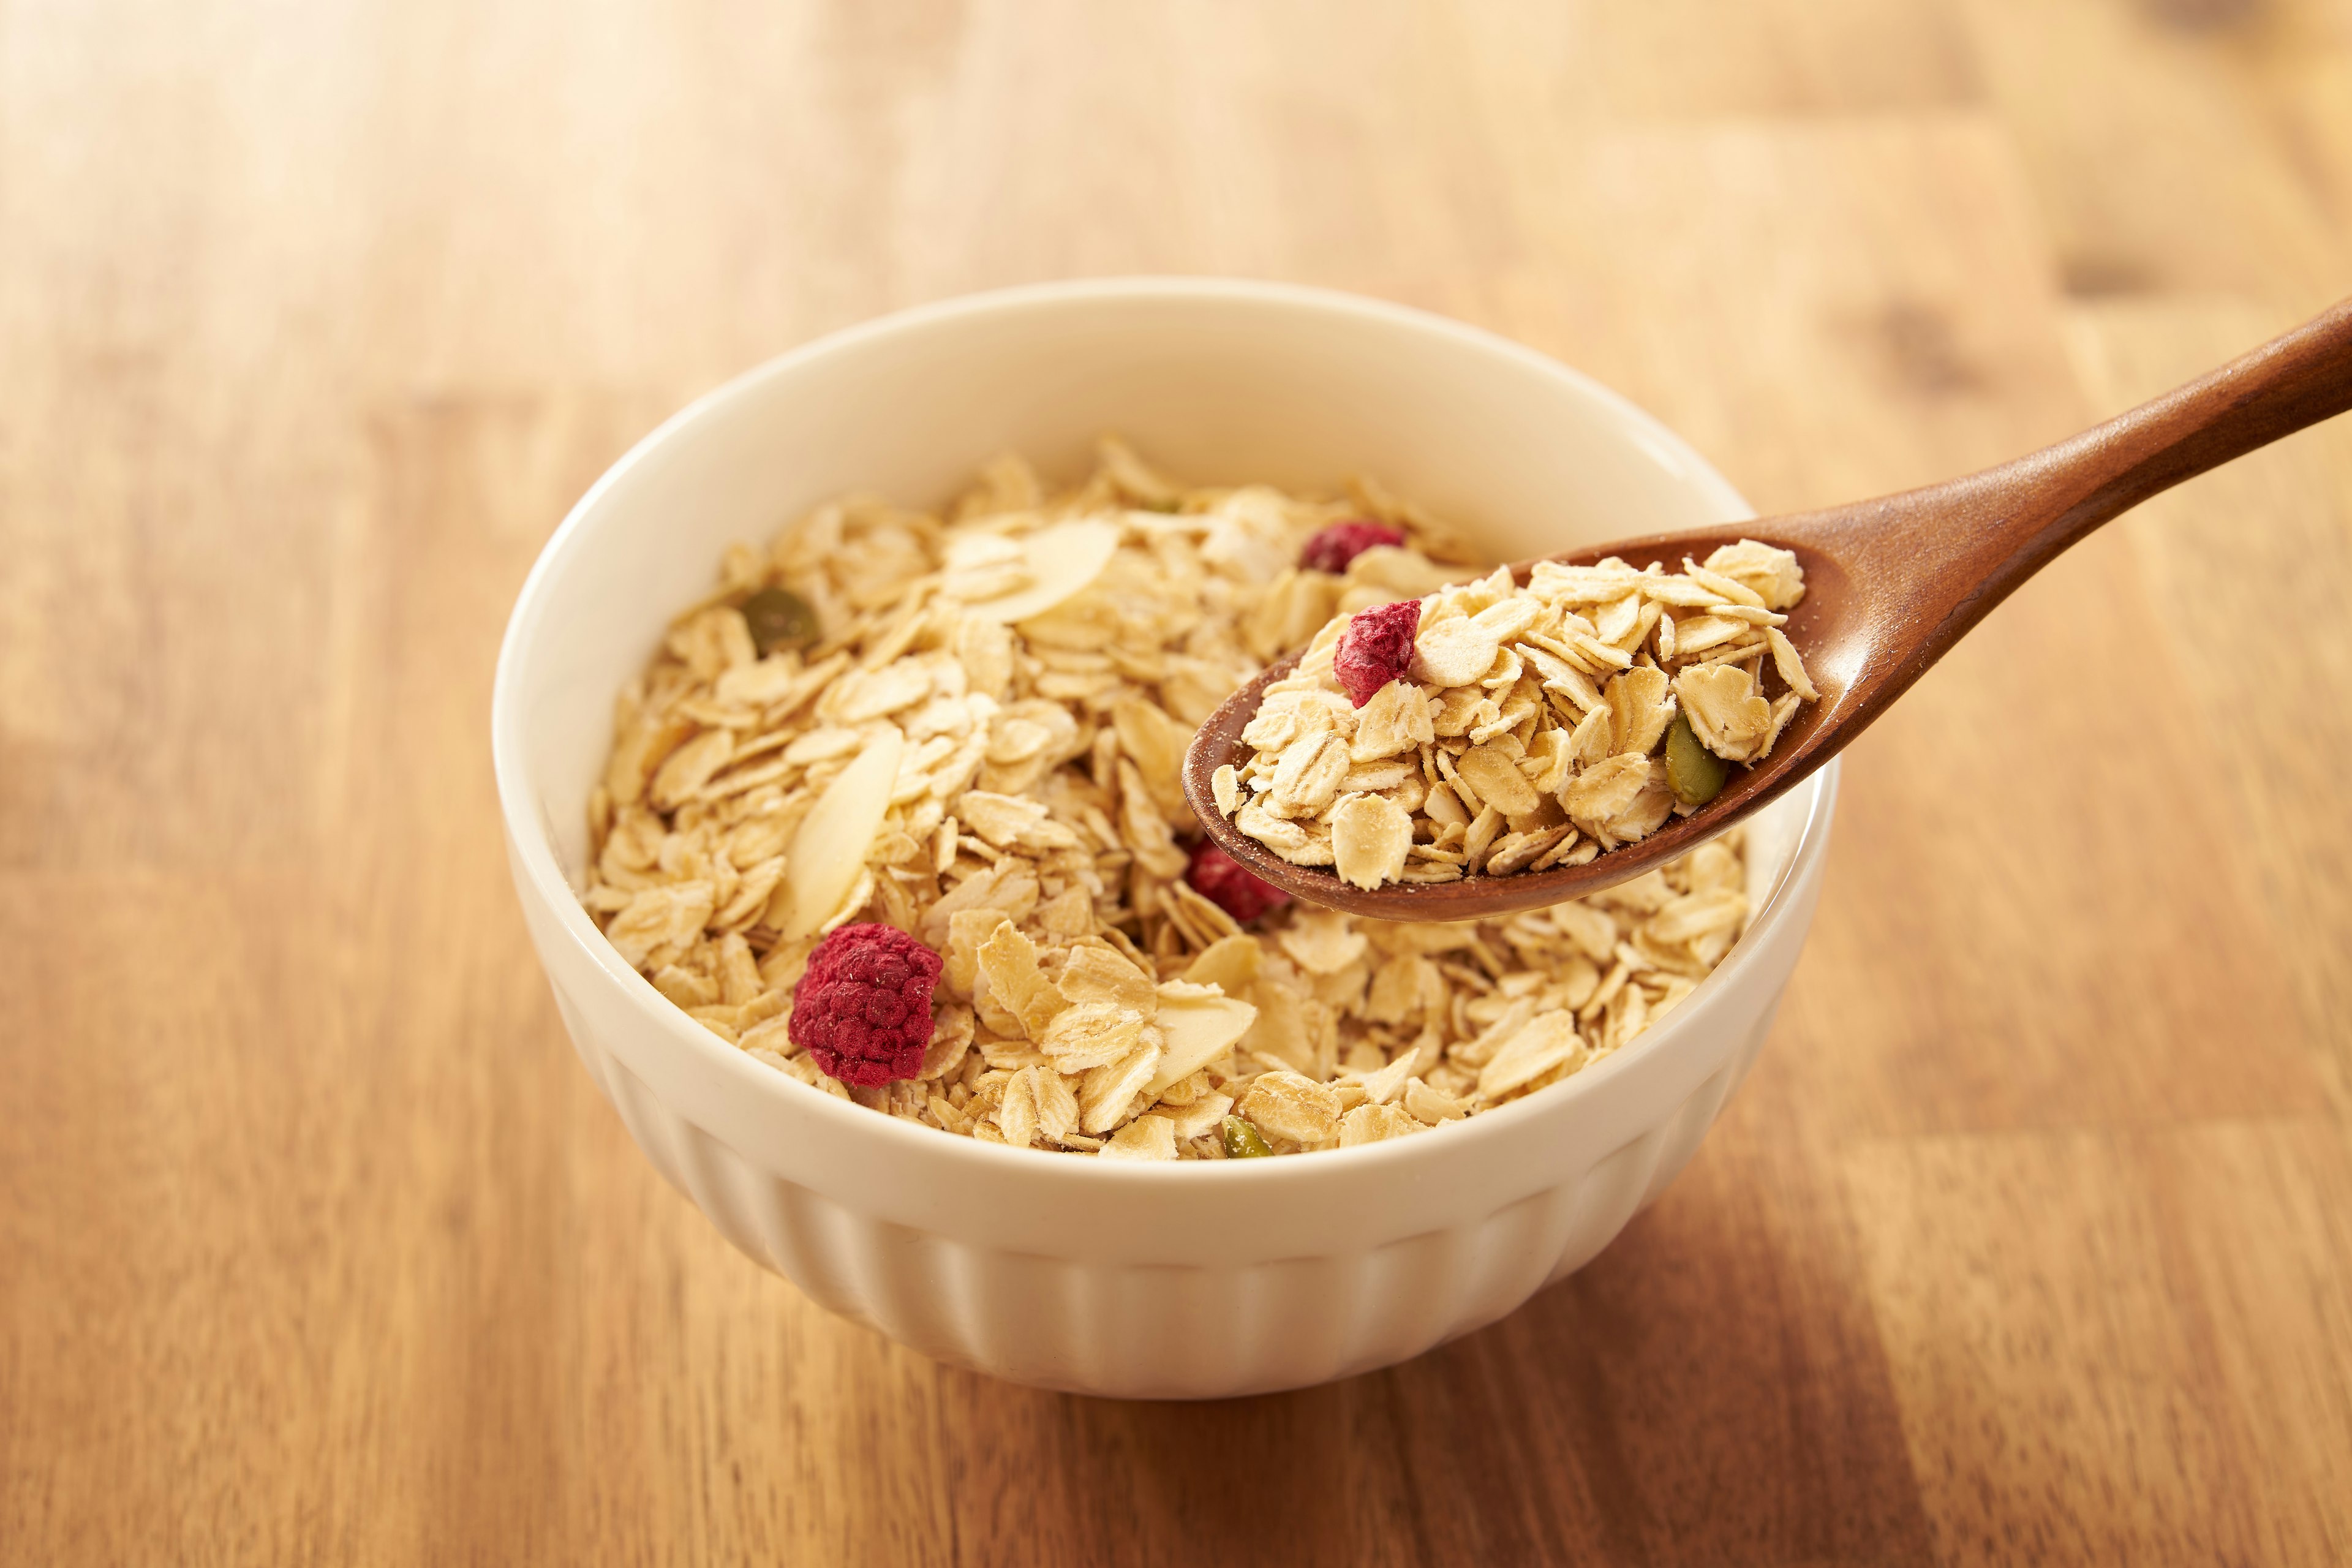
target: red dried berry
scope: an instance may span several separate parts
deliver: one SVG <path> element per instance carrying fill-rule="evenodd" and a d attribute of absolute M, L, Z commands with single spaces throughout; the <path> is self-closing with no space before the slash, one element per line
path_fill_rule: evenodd
<path fill-rule="evenodd" d="M 1325 528 L 1314 535 L 1303 549 L 1299 563 L 1304 568 L 1337 574 L 1345 572 L 1351 561 L 1364 551 L 1376 546 L 1402 546 L 1405 541 L 1403 531 L 1365 519 L 1351 519 Z"/>
<path fill-rule="evenodd" d="M 845 1084 L 867 1087 L 916 1077 L 933 1033 L 931 1000 L 942 970 L 941 956 L 908 933 L 877 922 L 838 927 L 815 948 L 796 990 L 787 1033 L 793 1044 L 808 1050 L 821 1070 Z"/>
<path fill-rule="evenodd" d="M 1404 674 L 1414 656 L 1414 640 L 1422 608 L 1418 600 L 1407 600 L 1368 609 L 1352 616 L 1335 649 L 1333 674 L 1358 709 L 1364 707 L 1383 686 Z"/>
<path fill-rule="evenodd" d="M 1192 888 L 1237 921 L 1245 923 L 1289 901 L 1289 896 L 1250 873 L 1213 842 L 1203 838 L 1192 847 L 1186 879 Z"/>

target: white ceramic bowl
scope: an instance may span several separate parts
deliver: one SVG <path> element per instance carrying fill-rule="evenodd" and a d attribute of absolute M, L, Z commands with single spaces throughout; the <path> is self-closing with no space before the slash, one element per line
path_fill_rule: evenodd
<path fill-rule="evenodd" d="M 1369 470 L 1467 529 L 1499 559 L 1751 514 L 1736 492 L 1675 437 L 1610 391 L 1526 348 L 1437 317 L 1336 293 L 1243 281 L 1138 279 L 1017 289 L 920 308 L 830 336 L 772 362 L 701 399 L 640 443 L 583 497 L 542 553 L 514 609 L 497 672 L 493 745 L 512 871 L 530 928 L 578 1053 L 649 1160 L 739 1247 L 824 1304 L 936 1358 L 1034 1385 L 1118 1396 L 1217 1397 L 1306 1385 L 1398 1362 L 1496 1319 L 1590 1260 L 1684 1165 L 1761 1046 L 1817 901 L 1834 791 L 1833 768 L 1769 808 L 1750 830 L 1751 928 L 1686 1003 L 1623 1053 L 1527 1100 L 1420 1137 L 1294 1159 L 1156 1165 L 1047 1156 L 945 1135 L 823 1095 L 755 1061 L 692 1024 L 616 955 L 574 899 L 585 856 L 584 803 L 607 746 L 613 693 L 646 658 L 672 612 L 705 592 L 727 542 L 764 539 L 814 501 L 853 489 L 937 503 L 994 452 L 1017 448 L 1058 476 L 1077 472 L 1097 433 L 1115 428 L 1176 475 L 1320 489 Z"/>

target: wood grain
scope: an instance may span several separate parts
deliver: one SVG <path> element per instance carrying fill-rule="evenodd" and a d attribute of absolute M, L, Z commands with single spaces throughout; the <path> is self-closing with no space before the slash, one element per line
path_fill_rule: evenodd
<path fill-rule="evenodd" d="M 2005 604 L 1853 749 L 1822 914 L 1762 1062 L 1685 1177 L 1596 1263 L 1501 1324 L 1391 1372 L 1283 1397 L 1171 1409 L 1044 1395 L 939 1368 L 816 1310 L 735 1255 L 646 1167 L 570 1054 L 506 889 L 486 750 L 488 669 L 505 611 L 541 540 L 582 487 L 664 412 L 724 374 L 837 324 L 968 288 L 1109 270 L 1234 271 L 1368 289 L 1507 331 L 1622 387 L 1687 434 L 1767 512 L 1923 484 L 2058 437 L 2319 310 L 2352 279 L 2352 24 L 2336 0 L 1686 0 L 1645 6 L 1413 0 L 1042 4 L 136 5 L 0 6 L 0 1559 L 14 1562 L 1489 1563 L 2340 1562 L 2352 1557 L 2352 923 L 2345 604 L 2352 601 L 2352 433 L 2324 428 L 2181 489 L 2070 552 Z"/>

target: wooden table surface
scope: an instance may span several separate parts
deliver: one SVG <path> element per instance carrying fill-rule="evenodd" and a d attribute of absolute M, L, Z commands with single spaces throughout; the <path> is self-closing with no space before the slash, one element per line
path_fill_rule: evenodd
<path fill-rule="evenodd" d="M 570 1054 L 507 885 L 485 742 L 492 651 L 521 575 L 571 500 L 661 414 L 736 369 L 875 312 L 992 284 L 1134 270 L 1244 273 L 1353 288 L 1492 325 L 1593 372 L 1679 427 L 1768 512 L 1923 482 L 2054 437 L 2230 354 L 2352 289 L 2352 6 L 2340 0 L 1321 0 L 537 4 L 0 4 L 0 1558 L 14 1563 L 2329 1563 L 2352 1552 L 2352 425 L 2317 431 L 2190 486 L 2094 538 L 2011 601 L 1852 752 L 1822 911 L 1763 1060 L 1686 1175 L 1594 1265 L 1501 1324 L 1393 1371 L 1293 1395 L 1185 1407 L 1064 1398 L 941 1369 L 819 1311 L 740 1258 L 650 1173 Z"/>

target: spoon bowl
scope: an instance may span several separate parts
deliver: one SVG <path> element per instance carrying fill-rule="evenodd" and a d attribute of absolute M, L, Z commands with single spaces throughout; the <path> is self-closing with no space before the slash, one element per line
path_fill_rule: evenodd
<path fill-rule="evenodd" d="M 1210 777 L 1223 764 L 1243 765 L 1252 753 L 1240 736 L 1258 710 L 1267 686 L 1291 674 L 1299 655 L 1285 656 L 1232 694 L 1201 726 L 1185 759 L 1181 781 L 1189 802 L 1213 842 L 1254 875 L 1308 902 L 1376 919 L 1428 921 L 1476 920 L 1557 903 L 1633 879 L 1689 852 L 1797 785 L 1833 754 L 1841 738 L 1801 768 L 1772 765 L 1798 754 L 1831 729 L 1869 651 L 1848 611 L 1852 584 L 1834 555 L 1764 532 L 1753 522 L 1659 535 L 1538 558 L 1571 565 L 1591 565 L 1612 555 L 1639 569 L 1655 562 L 1675 572 L 1685 554 L 1702 560 L 1717 546 L 1757 539 L 1795 551 L 1805 575 L 1806 592 L 1782 629 L 1801 648 L 1821 700 L 1799 708 L 1764 765 L 1734 771 L 1716 800 L 1690 815 L 1674 816 L 1658 831 L 1586 863 L 1502 877 L 1471 876 L 1451 883 L 1387 885 L 1369 890 L 1346 883 L 1328 868 L 1293 866 L 1238 829 L 1216 806 Z M 1524 586 L 1536 560 L 1513 563 L 1513 577 Z"/>
<path fill-rule="evenodd" d="M 1818 511 L 1640 538 L 1544 558 L 1566 564 L 1591 564 L 1612 555 L 1637 568 L 1705 558 L 1717 546 L 1752 539 L 1796 552 L 1806 587 L 1783 629 L 1803 658 L 1821 700 L 1800 708 L 1767 758 L 1734 771 L 1719 795 L 1653 834 L 1578 865 L 1443 883 L 1389 883 L 1367 890 L 1342 881 L 1330 868 L 1294 866 L 1244 834 L 1216 807 L 1211 778 L 1221 764 L 1243 765 L 1252 753 L 1240 738 L 1271 684 L 1295 668 L 1297 655 L 1278 661 L 1228 699 L 1196 732 L 1181 776 L 1188 800 L 1213 842 L 1254 875 L 1301 900 L 1364 917 L 1402 921 L 1485 920 L 1580 898 L 1639 876 L 1699 847 L 1807 778 L 1851 742 L 2010 593 L 2076 541 L 2153 494 L 2352 406 L 2352 300 L 2211 374 L 2069 439 L 1990 469 L 1935 486 Z M 1536 562 L 1511 568 L 1524 585 Z"/>

